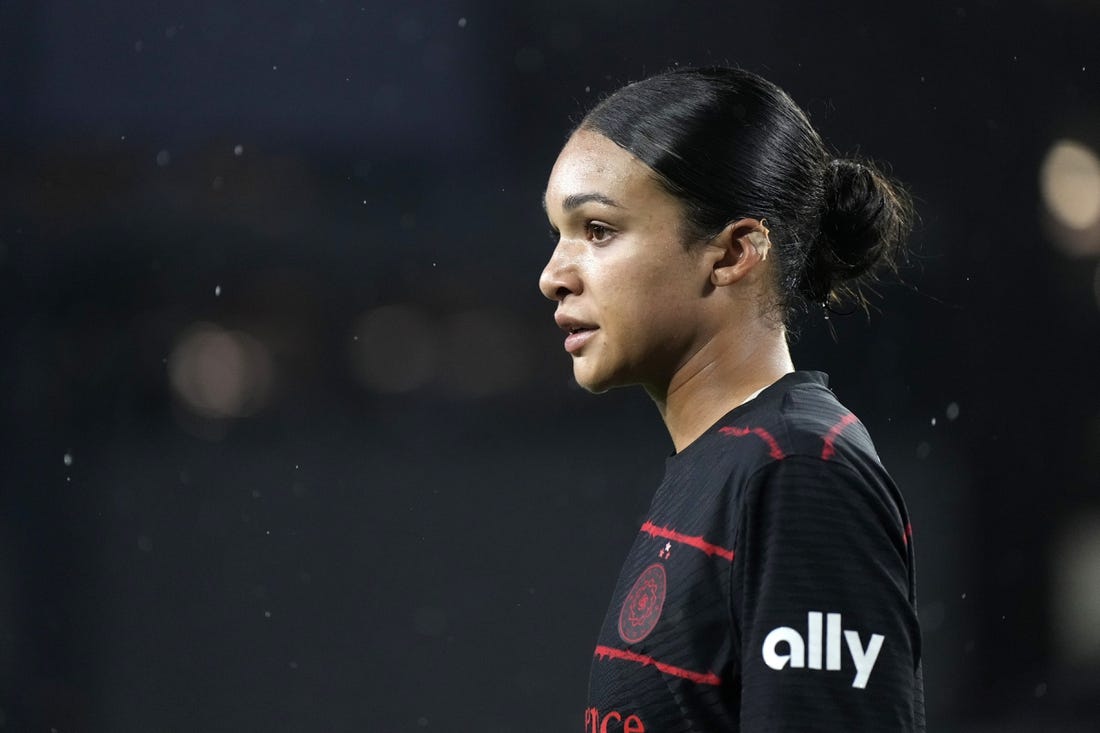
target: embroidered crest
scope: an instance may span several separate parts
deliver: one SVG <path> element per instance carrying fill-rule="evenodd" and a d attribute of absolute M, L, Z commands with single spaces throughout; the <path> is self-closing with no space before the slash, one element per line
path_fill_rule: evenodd
<path fill-rule="evenodd" d="M 656 625 L 661 615 L 666 594 L 666 573 L 662 564 L 656 563 L 646 568 L 639 576 L 625 599 L 620 613 L 618 626 L 620 636 L 626 643 L 636 643 L 647 637 Z"/>

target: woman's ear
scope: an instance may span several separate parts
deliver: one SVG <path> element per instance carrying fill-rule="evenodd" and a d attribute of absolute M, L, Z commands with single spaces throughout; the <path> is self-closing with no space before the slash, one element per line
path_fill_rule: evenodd
<path fill-rule="evenodd" d="M 710 246 L 718 248 L 711 271 L 711 283 L 718 287 L 734 284 L 751 273 L 755 268 L 767 259 L 771 246 L 769 231 L 763 221 L 750 218 L 744 218 L 731 223 L 711 241 Z"/>

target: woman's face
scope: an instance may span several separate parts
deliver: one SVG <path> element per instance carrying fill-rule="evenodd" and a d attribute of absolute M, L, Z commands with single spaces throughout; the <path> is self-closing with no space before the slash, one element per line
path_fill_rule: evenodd
<path fill-rule="evenodd" d="M 565 348 L 572 356 L 576 381 L 588 391 L 601 392 L 616 386 L 639 384 L 663 394 L 676 371 L 707 339 L 701 305 L 709 286 L 710 270 L 704 247 L 686 247 L 681 203 L 658 184 L 650 168 L 598 132 L 579 130 L 564 146 L 550 174 L 544 204 L 558 242 L 540 278 L 540 289 L 546 297 L 558 302 L 555 320 L 566 333 Z"/>

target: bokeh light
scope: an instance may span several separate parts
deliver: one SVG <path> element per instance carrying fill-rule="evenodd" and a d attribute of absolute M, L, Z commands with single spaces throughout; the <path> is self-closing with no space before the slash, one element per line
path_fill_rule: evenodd
<path fill-rule="evenodd" d="M 1060 654 L 1065 662 L 1072 664 L 1094 664 L 1100 662 L 1100 626 L 1096 621 L 1100 616 L 1100 515 L 1085 516 L 1080 518 L 1065 530 L 1054 558 L 1054 569 L 1053 627 Z"/>
<path fill-rule="evenodd" d="M 446 359 L 445 386 L 452 394 L 462 397 L 477 398 L 509 392 L 523 383 L 528 372 L 528 361 L 524 333 L 516 319 L 504 310 L 480 309 L 461 312 L 451 316 L 446 321 Z"/>
<path fill-rule="evenodd" d="M 263 344 L 243 332 L 226 330 L 214 324 L 198 323 L 186 330 L 179 338 L 168 362 L 169 380 L 176 395 L 189 410 L 198 415 L 216 419 L 242 417 L 252 414 L 266 404 L 272 381 L 272 364 L 269 352 Z"/>
<path fill-rule="evenodd" d="M 367 388 L 380 393 L 401 393 L 413 391 L 425 385 L 435 376 L 438 362 L 438 351 L 436 328 L 427 315 L 414 307 L 402 305 L 389 305 L 372 310 L 360 318 L 353 328 L 351 354 L 355 375 Z"/>
<path fill-rule="evenodd" d="M 386 394 L 408 393 L 431 386 L 454 398 L 476 399 L 513 391 L 525 382 L 529 369 L 528 351 L 523 330 L 518 320 L 506 311 L 486 308 L 459 311 L 440 318 L 410 305 L 389 305 L 370 311 L 358 320 L 352 330 L 351 356 L 356 377 L 371 391 Z"/>
<path fill-rule="evenodd" d="M 1064 139 L 1053 144 L 1044 159 L 1040 171 L 1040 189 L 1044 204 L 1056 228 L 1052 235 L 1059 247 L 1069 254 L 1076 256 L 1100 253 L 1100 159 L 1090 147 L 1080 142 Z"/>

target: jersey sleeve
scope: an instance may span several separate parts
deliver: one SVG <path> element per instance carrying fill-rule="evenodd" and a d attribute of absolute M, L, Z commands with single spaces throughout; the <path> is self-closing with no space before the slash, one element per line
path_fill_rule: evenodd
<path fill-rule="evenodd" d="M 920 638 L 912 579 L 912 557 L 905 515 L 884 472 L 866 475 L 841 462 L 794 455 L 760 468 L 750 481 L 744 496 L 731 578 L 731 614 L 741 650 L 741 731 L 923 731 Z"/>

